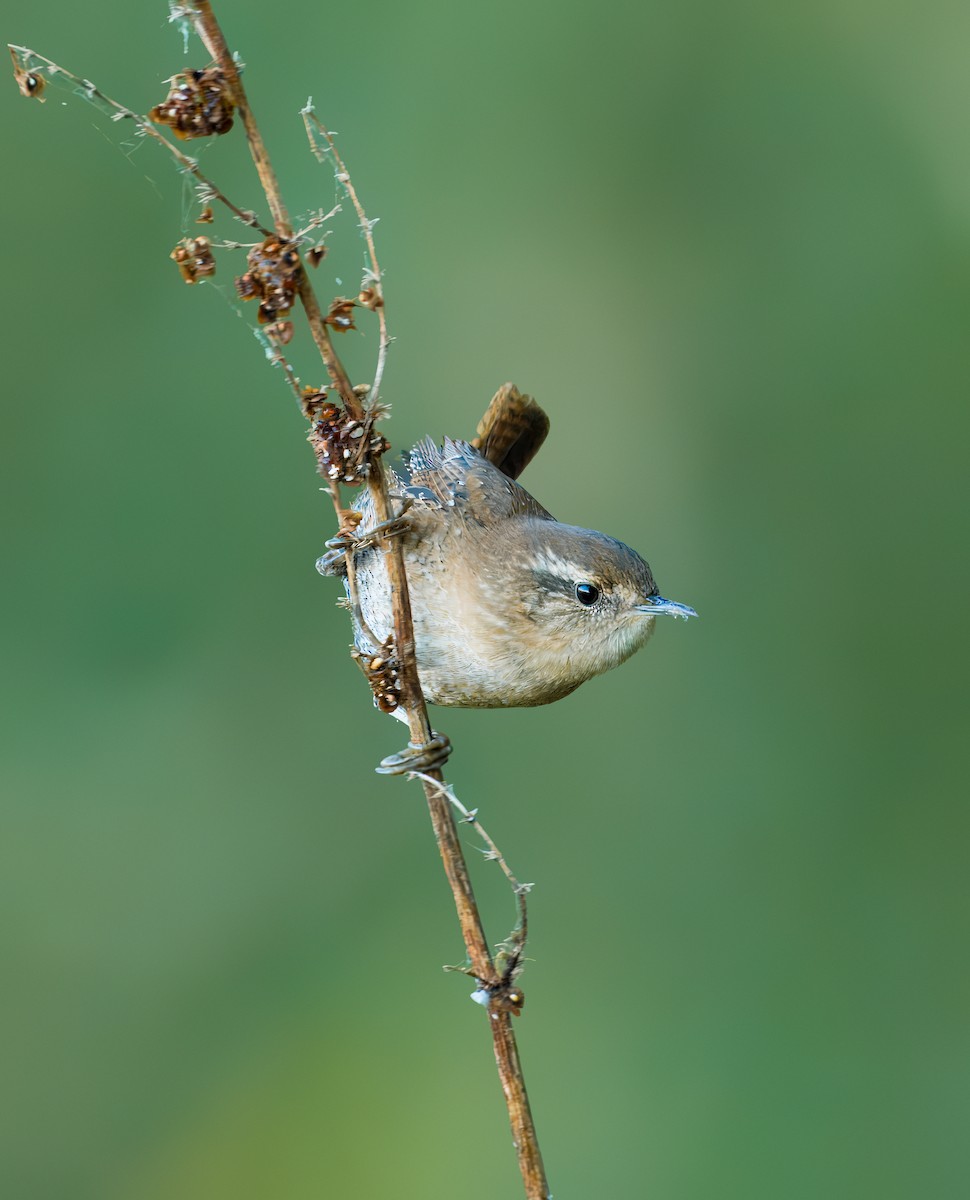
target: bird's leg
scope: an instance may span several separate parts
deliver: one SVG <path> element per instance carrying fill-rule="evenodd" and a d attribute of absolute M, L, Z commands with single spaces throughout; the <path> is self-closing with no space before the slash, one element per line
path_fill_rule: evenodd
<path fill-rule="evenodd" d="M 382 760 L 380 766 L 376 769 L 377 773 L 387 775 L 405 775 L 412 772 L 428 772 L 442 767 L 448 759 L 452 749 L 450 741 L 445 735 L 432 731 L 432 737 L 429 742 L 420 744 L 409 742 L 405 749 Z M 390 714 L 407 724 L 407 716 L 403 707 L 398 706 Z"/>

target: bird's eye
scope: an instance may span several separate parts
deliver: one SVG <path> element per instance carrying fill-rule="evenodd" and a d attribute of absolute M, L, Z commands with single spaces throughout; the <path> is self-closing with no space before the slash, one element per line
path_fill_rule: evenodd
<path fill-rule="evenodd" d="M 595 584 L 583 582 L 576 585 L 575 592 L 577 600 L 585 606 L 590 606 L 596 603 L 600 596 L 600 590 Z"/>

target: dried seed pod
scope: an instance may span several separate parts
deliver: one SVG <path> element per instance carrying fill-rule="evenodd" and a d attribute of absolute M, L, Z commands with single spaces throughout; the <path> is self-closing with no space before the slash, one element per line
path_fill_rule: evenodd
<path fill-rule="evenodd" d="M 214 276 L 216 269 L 216 264 L 209 239 L 203 236 L 185 238 L 175 246 L 170 256 L 176 263 L 184 281 L 189 284 L 193 284 L 204 278 Z"/>
<path fill-rule="evenodd" d="M 259 245 L 250 250 L 247 259 L 249 270 L 235 281 L 237 293 L 244 300 L 258 298 L 260 302 L 257 317 L 260 324 L 272 323 L 292 309 L 298 291 L 301 266 L 299 255 L 291 243 L 271 234 Z"/>
<path fill-rule="evenodd" d="M 509 985 L 502 985 L 489 992 L 488 1010 L 490 1014 L 509 1013 L 513 1016 L 517 1016 L 521 1014 L 525 999 L 524 994 L 520 988 Z"/>
<path fill-rule="evenodd" d="M 383 306 L 384 302 L 383 297 L 379 290 L 374 287 L 369 287 L 361 290 L 357 298 L 358 304 L 369 309 L 369 310 L 374 311 Z"/>
<path fill-rule="evenodd" d="M 165 101 L 149 110 L 149 118 L 156 123 L 169 127 L 179 139 L 188 139 L 222 135 L 232 129 L 234 105 L 225 76 L 219 67 L 211 65 L 203 70 L 190 70 L 176 74 L 169 81 L 170 89 Z"/>
<path fill-rule="evenodd" d="M 316 268 L 327 254 L 327 246 L 320 244 L 310 249 L 307 253 L 307 258 L 311 266 Z"/>
<path fill-rule="evenodd" d="M 43 94 L 47 81 L 41 74 L 27 69 L 23 64 L 12 46 L 10 50 L 13 62 L 13 70 L 18 88 L 22 96 L 39 100 L 44 103 Z"/>
<path fill-rule="evenodd" d="M 330 325 L 335 331 L 344 332 L 356 328 L 353 318 L 353 311 L 357 302 L 337 296 L 332 302 L 329 308 L 327 316 L 323 318 L 325 324 Z"/>
<path fill-rule="evenodd" d="M 267 337 L 276 344 L 285 346 L 289 344 L 294 335 L 294 325 L 292 321 L 286 320 L 280 320 L 268 325 L 265 330 Z"/>
<path fill-rule="evenodd" d="M 305 416 L 311 421 L 323 419 L 321 415 L 324 406 L 332 409 L 335 415 L 339 410 L 336 405 L 330 404 L 327 399 L 327 392 L 322 389 L 316 389 L 307 385 L 302 392 L 301 405 Z"/>
<path fill-rule="evenodd" d="M 234 283 L 239 299 L 246 300 L 254 298 L 258 293 L 257 284 L 250 272 L 245 274 L 235 279 Z"/>
<path fill-rule="evenodd" d="M 211 206 L 207 205 L 202 211 L 196 221 L 198 223 L 208 224 L 214 222 L 214 212 Z"/>
<path fill-rule="evenodd" d="M 389 636 L 382 645 L 379 656 L 366 657 L 354 648 L 351 653 L 366 678 L 374 696 L 375 706 L 385 713 L 392 713 L 399 707 L 401 700 L 399 673 L 393 646 L 393 639 Z"/>

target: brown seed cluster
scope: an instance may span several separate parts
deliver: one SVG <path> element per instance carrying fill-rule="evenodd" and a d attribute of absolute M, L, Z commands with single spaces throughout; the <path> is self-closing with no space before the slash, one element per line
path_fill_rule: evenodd
<path fill-rule="evenodd" d="M 216 264 L 209 239 L 203 236 L 183 238 L 173 250 L 170 256 L 176 263 L 184 281 L 189 284 L 193 284 L 204 278 L 214 276 L 216 269 Z"/>
<path fill-rule="evenodd" d="M 330 401 L 324 391 L 305 388 L 302 399 L 302 407 L 310 423 L 308 439 L 318 460 L 318 471 L 324 478 L 350 485 L 362 483 L 367 477 L 370 461 L 386 452 L 390 444 L 373 429 L 373 416 L 369 414 L 360 420 L 350 416 L 338 405 Z"/>
<path fill-rule="evenodd" d="M 234 106 L 224 74 L 217 66 L 210 66 L 201 70 L 191 70 L 176 74 L 170 81 L 170 91 L 165 101 L 149 110 L 149 118 L 156 123 L 169 127 L 177 137 L 184 140 L 226 134 L 232 127 Z"/>
<path fill-rule="evenodd" d="M 401 695 L 398 669 L 393 648 L 393 639 L 389 637 L 383 644 L 378 655 L 371 656 L 354 649 L 352 655 L 362 670 L 374 695 L 376 706 L 384 713 L 392 713 L 400 705 Z"/>
<path fill-rule="evenodd" d="M 513 1016 L 521 1015 L 525 1000 L 524 992 L 516 986 L 503 984 L 489 990 L 488 1010 L 490 1014 L 509 1013 Z"/>
<path fill-rule="evenodd" d="M 250 251 L 247 260 L 250 269 L 234 281 L 238 295 L 244 300 L 259 298 L 258 319 L 260 324 L 268 324 L 287 314 L 293 307 L 298 290 L 301 265 L 298 253 L 290 241 L 272 235 Z"/>

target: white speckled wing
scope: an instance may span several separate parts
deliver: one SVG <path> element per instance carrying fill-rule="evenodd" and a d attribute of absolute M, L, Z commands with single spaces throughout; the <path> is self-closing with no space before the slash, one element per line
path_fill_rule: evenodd
<path fill-rule="evenodd" d="M 522 487 L 489 462 L 467 442 L 446 438 L 443 447 L 438 447 L 427 437 L 416 446 L 409 456 L 410 478 L 404 488 L 418 502 L 425 501 L 446 509 L 453 509 L 465 519 L 484 525 L 493 524 L 510 517 L 522 515 L 552 520 L 551 514 Z"/>

